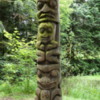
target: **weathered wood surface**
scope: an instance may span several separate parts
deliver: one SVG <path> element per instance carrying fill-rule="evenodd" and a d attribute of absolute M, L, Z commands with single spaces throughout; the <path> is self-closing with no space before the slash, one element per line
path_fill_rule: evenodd
<path fill-rule="evenodd" d="M 38 81 L 37 79 L 38 87 L 36 92 L 36 96 L 35 100 L 62 100 L 60 84 L 61 82 L 60 65 L 60 61 L 59 40 L 59 0 L 39 0 L 37 1 L 38 15 L 37 13 L 39 24 L 38 28 L 37 43 L 37 57 L 38 55 L 37 64 L 37 69 Z"/>

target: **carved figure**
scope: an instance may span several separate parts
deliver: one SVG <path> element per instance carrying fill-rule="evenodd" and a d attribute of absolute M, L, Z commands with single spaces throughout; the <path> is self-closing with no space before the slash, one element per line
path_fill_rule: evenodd
<path fill-rule="evenodd" d="M 58 87 L 58 85 L 61 79 L 60 78 L 59 70 L 51 70 L 50 72 L 46 73 L 45 73 L 40 70 L 38 70 L 38 84 L 41 89 L 51 89 L 57 87 Z"/>
<path fill-rule="evenodd" d="M 38 30 L 38 37 L 37 48 L 41 50 L 46 50 L 44 49 L 48 50 L 58 47 L 58 42 L 56 41 L 55 40 L 56 26 L 55 24 L 51 22 L 46 22 L 48 23 L 40 23 Z"/>
<path fill-rule="evenodd" d="M 36 92 L 36 96 L 35 100 L 62 100 L 61 97 L 61 90 L 60 85 L 61 81 L 60 66 L 60 62 L 59 39 L 59 23 L 58 2 L 60 0 L 37 0 L 38 16 L 39 23 L 37 39 L 37 57 L 38 55 L 37 62 L 37 70 L 38 80 L 37 78 L 38 87 Z"/>
<path fill-rule="evenodd" d="M 61 93 L 60 89 L 57 88 L 52 90 L 42 90 L 38 88 L 36 92 L 37 96 L 36 96 L 35 100 L 62 100 L 61 97 Z M 51 93 L 53 94 L 50 94 Z M 51 97 L 51 95 L 52 95 L 52 96 Z"/>
<path fill-rule="evenodd" d="M 45 52 L 40 50 L 38 50 L 37 53 L 38 58 L 37 61 L 39 63 L 44 62 L 46 59 Z"/>
<path fill-rule="evenodd" d="M 55 64 L 59 63 L 59 56 L 60 54 L 58 49 L 54 49 L 50 50 L 46 52 L 44 52 L 40 50 L 37 51 L 38 59 L 37 57 L 37 62 L 40 63 L 44 62 L 45 63 L 50 63 L 51 65 L 51 63 Z"/>
<path fill-rule="evenodd" d="M 58 47 L 58 43 L 59 42 L 55 41 L 55 39 L 56 25 L 55 24 L 51 22 L 46 22 L 48 23 L 41 23 L 39 26 L 38 33 L 38 37 L 37 48 L 39 49 L 37 53 L 38 57 L 37 62 L 39 63 L 47 61 L 53 63 L 51 62 L 55 63 L 58 63 L 59 61 L 59 49 L 56 47 Z"/>
<path fill-rule="evenodd" d="M 52 21 L 58 22 L 59 18 L 58 17 L 58 6 L 57 1 L 59 0 L 38 0 L 37 7 L 39 11 L 38 12 L 38 17 L 40 22 L 43 21 L 47 21 L 45 20 Z"/>
<path fill-rule="evenodd" d="M 46 52 L 46 60 L 50 63 L 56 64 L 59 63 L 59 58 L 60 52 L 59 54 L 59 49 L 57 48 L 58 49 L 53 49 L 49 51 Z"/>

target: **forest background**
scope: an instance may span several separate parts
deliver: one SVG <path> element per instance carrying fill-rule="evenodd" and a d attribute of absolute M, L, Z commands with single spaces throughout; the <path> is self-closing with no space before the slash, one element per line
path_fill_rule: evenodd
<path fill-rule="evenodd" d="M 0 0 L 0 89 L 0 93 L 3 97 L 7 94 L 11 94 L 14 89 L 15 94 L 16 93 L 21 92 L 30 94 L 34 92 L 37 86 L 36 85 L 36 57 L 37 59 L 36 52 L 36 42 L 38 22 L 37 15 L 37 5 L 36 0 Z M 63 78 L 80 75 L 80 76 L 93 75 L 100 75 L 100 0 L 60 0 L 60 23 L 61 29 L 60 27 L 61 47 L 61 70 L 62 78 Z M 24 87 L 20 87 L 21 84 Z M 92 99 L 95 100 L 100 100 L 98 99 Z"/>

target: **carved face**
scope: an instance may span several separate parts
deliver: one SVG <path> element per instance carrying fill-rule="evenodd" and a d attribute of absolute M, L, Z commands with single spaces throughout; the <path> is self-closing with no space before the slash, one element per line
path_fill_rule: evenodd
<path fill-rule="evenodd" d="M 45 20 L 53 21 L 57 21 L 58 20 L 57 15 L 58 11 L 57 13 L 57 7 L 58 9 L 57 4 L 57 0 L 38 0 L 38 5 L 37 3 L 38 7 L 38 11 L 39 9 L 38 15 L 39 21 L 47 21 Z"/>
<path fill-rule="evenodd" d="M 43 43 L 47 43 L 51 41 L 55 36 L 53 35 L 55 35 L 56 25 L 53 23 L 47 22 L 49 23 L 41 23 L 39 26 L 39 28 L 38 33 L 39 31 L 38 35 L 38 39 Z"/>
<path fill-rule="evenodd" d="M 60 75 L 59 77 L 60 73 L 59 75 L 59 70 L 53 70 L 47 73 L 44 73 L 41 71 L 39 69 L 37 75 L 38 73 L 38 79 L 39 87 L 43 89 L 49 89 L 54 88 L 59 84 L 60 80 Z"/>

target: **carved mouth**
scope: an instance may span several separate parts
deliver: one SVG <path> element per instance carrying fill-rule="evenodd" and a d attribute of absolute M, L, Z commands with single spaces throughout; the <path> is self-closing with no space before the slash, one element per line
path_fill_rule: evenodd
<path fill-rule="evenodd" d="M 40 83 L 42 82 L 37 82 L 39 83 L 41 87 L 46 88 L 53 88 L 54 86 L 55 84 L 56 86 L 56 82 L 52 82 L 48 83 L 44 82 Z"/>
<path fill-rule="evenodd" d="M 42 13 L 42 15 L 41 13 L 39 17 L 42 18 L 55 18 L 54 14 L 48 14 Z"/>

